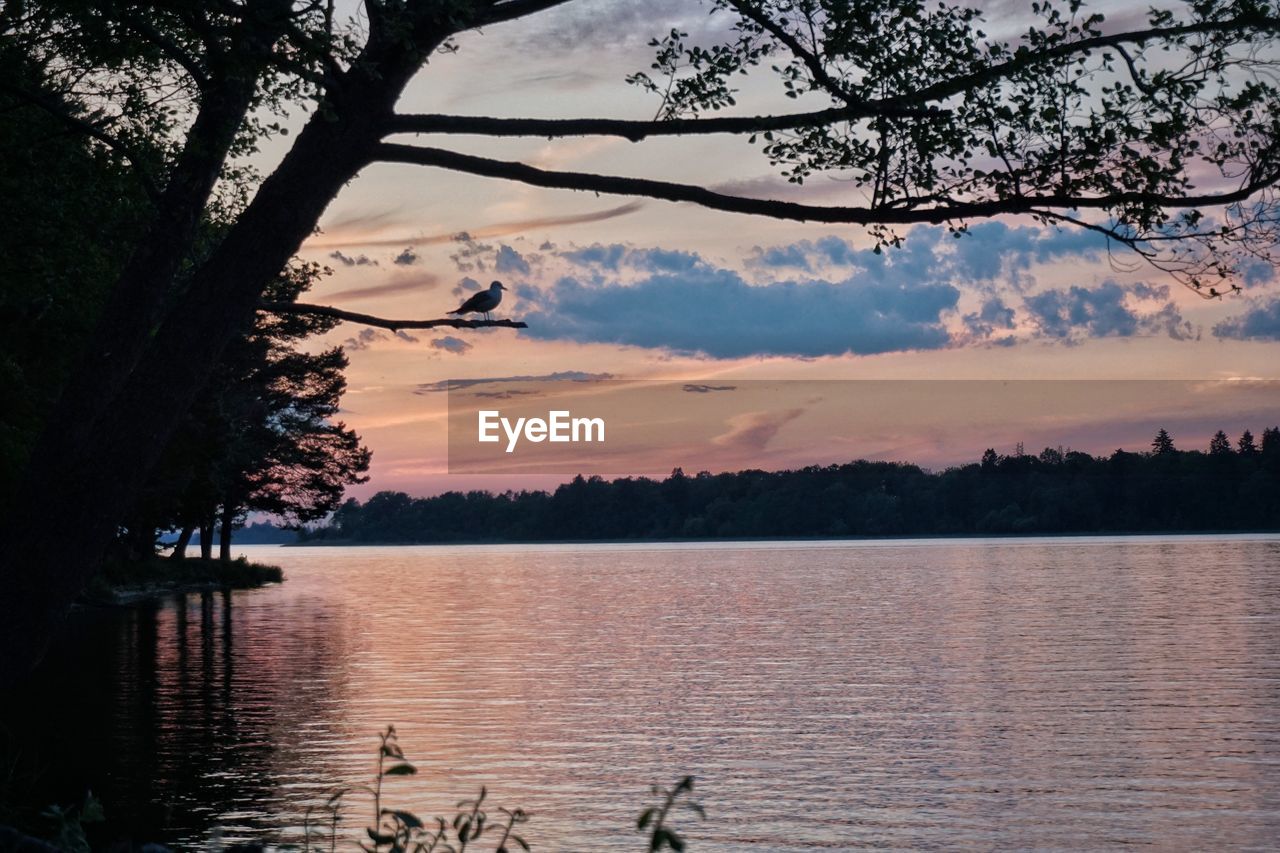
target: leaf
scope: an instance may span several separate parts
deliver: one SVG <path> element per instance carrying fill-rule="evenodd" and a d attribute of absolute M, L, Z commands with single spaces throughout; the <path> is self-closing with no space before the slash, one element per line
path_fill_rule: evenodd
<path fill-rule="evenodd" d="M 637 822 L 637 830 L 643 830 L 648 825 L 657 809 L 651 806 L 641 814 Z"/>
<path fill-rule="evenodd" d="M 403 763 L 394 765 L 383 772 L 383 776 L 391 776 L 412 775 L 416 773 L 416 768 L 407 763 Z"/>
<path fill-rule="evenodd" d="M 91 792 L 87 792 L 84 802 L 81 808 L 80 819 L 80 823 L 91 823 L 102 822 L 106 820 L 105 813 L 101 801 Z"/>
<path fill-rule="evenodd" d="M 389 814 L 394 816 L 407 827 L 412 828 L 423 828 L 424 824 L 417 816 L 410 812 L 401 810 L 383 809 L 382 814 Z"/>

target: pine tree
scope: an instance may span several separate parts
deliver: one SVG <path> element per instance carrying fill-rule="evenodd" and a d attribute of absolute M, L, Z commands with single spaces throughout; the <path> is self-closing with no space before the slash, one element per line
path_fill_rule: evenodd
<path fill-rule="evenodd" d="M 1269 457 L 1276 454 L 1280 454 L 1280 427 L 1264 428 L 1260 448 L 1263 455 Z"/>
<path fill-rule="evenodd" d="M 1251 456 L 1256 454 L 1258 450 L 1251 432 L 1247 428 L 1241 435 L 1238 442 L 1238 450 L 1241 455 Z"/>
<path fill-rule="evenodd" d="M 1173 442 L 1168 432 L 1164 428 L 1160 428 L 1151 445 L 1155 454 L 1166 454 L 1176 452 Z"/>
<path fill-rule="evenodd" d="M 1209 455 L 1216 456 L 1230 455 L 1232 452 L 1230 442 L 1225 432 L 1219 429 L 1211 439 L 1209 446 Z"/>

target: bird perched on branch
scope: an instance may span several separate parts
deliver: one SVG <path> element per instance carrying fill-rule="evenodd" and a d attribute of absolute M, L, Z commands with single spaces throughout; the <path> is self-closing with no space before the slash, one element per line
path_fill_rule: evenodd
<path fill-rule="evenodd" d="M 489 315 L 502 301 L 502 292 L 507 290 L 500 281 L 493 281 L 487 290 L 479 291 L 468 298 L 458 309 L 447 313 L 457 315 L 469 313 L 480 313 L 484 315 L 486 320 L 490 319 Z"/>

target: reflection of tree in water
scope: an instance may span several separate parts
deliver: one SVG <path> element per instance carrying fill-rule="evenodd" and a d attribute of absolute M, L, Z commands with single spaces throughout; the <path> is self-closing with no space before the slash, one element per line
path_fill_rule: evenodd
<path fill-rule="evenodd" d="M 343 635 L 335 630 L 320 601 L 294 601 L 285 609 L 261 610 L 228 592 L 208 592 L 135 607 L 78 613 L 62 642 L 50 652 L 21 705 L 0 711 L 6 729 L 20 734 L 26 766 L 44 768 L 21 795 L 33 806 L 78 802 L 88 788 L 105 803 L 110 836 L 172 842 L 201 840 L 216 831 L 225 839 L 274 836 L 290 803 L 306 799 L 313 786 L 318 797 L 336 775 L 320 749 L 305 752 L 313 737 L 322 740 L 335 716 L 330 710 L 341 697 Z"/>

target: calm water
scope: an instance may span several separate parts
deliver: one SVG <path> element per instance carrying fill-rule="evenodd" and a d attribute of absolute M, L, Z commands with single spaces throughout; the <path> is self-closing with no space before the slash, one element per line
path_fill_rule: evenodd
<path fill-rule="evenodd" d="M 1073 848 L 1139 844 L 1171 848 L 1268 848 L 1280 837 L 1280 537 L 1173 537 L 686 545 L 307 549 L 245 548 L 252 558 L 283 564 L 289 580 L 278 587 L 81 616 L 58 665 L 79 673 L 51 678 L 21 736 L 66 760 L 65 785 L 96 764 L 110 769 L 92 780 L 113 817 L 149 837 L 190 844 L 218 837 L 297 841 L 302 811 L 340 783 L 366 780 L 374 765 L 377 730 L 392 722 L 420 775 L 388 782 L 390 804 L 433 815 L 487 783 L 494 802 L 533 811 L 527 834 L 536 850 L 642 850 L 633 819 L 649 800 L 648 785 L 694 774 L 709 819 L 681 818 L 693 851 L 849 849 L 853 847 Z"/>

